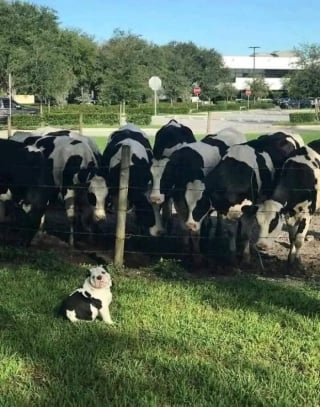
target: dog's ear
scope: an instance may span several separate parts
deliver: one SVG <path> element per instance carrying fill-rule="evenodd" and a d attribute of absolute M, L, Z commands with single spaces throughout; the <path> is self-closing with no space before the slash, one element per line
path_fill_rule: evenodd
<path fill-rule="evenodd" d="M 91 276 L 91 274 L 90 270 L 87 270 L 86 273 L 85 277 L 87 278 Z"/>

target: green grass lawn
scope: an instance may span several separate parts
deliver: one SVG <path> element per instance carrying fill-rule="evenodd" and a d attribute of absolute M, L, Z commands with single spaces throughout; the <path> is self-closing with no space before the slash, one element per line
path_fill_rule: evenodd
<path fill-rule="evenodd" d="M 55 316 L 55 309 L 66 295 L 82 284 L 85 273 L 85 264 L 75 265 L 55 251 L 16 251 L 2 248 L 0 268 L 1 299 L 0 318 L 0 405 L 4 407 L 44 406 L 48 407 L 157 406 L 318 406 L 320 402 L 320 318 L 320 289 L 313 283 L 285 280 L 270 280 L 252 276 L 198 279 L 183 274 L 176 264 L 166 261 L 150 269 L 112 271 L 114 283 L 111 315 L 117 325 L 109 327 L 102 322 L 72 324 Z M 169 278 L 175 273 L 176 279 Z"/>

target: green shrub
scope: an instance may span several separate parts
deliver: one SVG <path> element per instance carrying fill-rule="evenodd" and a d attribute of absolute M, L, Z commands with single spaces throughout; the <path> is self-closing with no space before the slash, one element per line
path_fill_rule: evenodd
<path fill-rule="evenodd" d="M 39 127 L 45 124 L 41 116 L 36 114 L 34 115 L 13 115 L 11 119 L 11 122 L 13 127 L 26 129 Z"/>
<path fill-rule="evenodd" d="M 133 123 L 137 125 L 150 125 L 152 116 L 149 114 L 143 114 L 131 113 L 127 113 L 126 118 L 127 122 L 129 122 Z"/>
<path fill-rule="evenodd" d="M 12 124 L 14 127 L 27 129 L 30 128 L 34 128 L 42 126 L 79 126 L 80 120 L 80 113 L 72 113 L 53 113 L 41 115 L 18 115 L 12 116 Z M 118 114 L 111 112 L 107 113 L 97 112 L 90 112 L 83 113 L 82 119 L 84 125 L 92 125 L 96 124 L 109 125 L 114 125 L 119 123 L 119 119 Z"/>
<path fill-rule="evenodd" d="M 310 112 L 301 112 L 297 113 L 290 113 L 289 115 L 290 123 L 303 123 L 314 122 L 316 119 L 316 117 L 314 113 Z"/>

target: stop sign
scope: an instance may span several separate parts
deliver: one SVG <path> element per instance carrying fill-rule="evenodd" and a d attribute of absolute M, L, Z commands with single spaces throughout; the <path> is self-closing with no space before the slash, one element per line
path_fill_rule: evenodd
<path fill-rule="evenodd" d="M 251 96 L 251 92 L 252 93 L 250 89 L 246 89 L 245 91 L 245 95 L 247 96 Z"/>
<path fill-rule="evenodd" d="M 195 86 L 193 89 L 193 91 L 194 95 L 199 96 L 201 93 L 201 88 L 199 86 Z"/>

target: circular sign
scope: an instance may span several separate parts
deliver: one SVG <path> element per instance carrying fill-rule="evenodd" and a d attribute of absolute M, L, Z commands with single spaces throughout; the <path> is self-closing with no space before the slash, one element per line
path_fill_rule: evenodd
<path fill-rule="evenodd" d="M 245 91 L 245 95 L 247 96 L 251 96 L 251 92 L 252 93 L 250 89 L 246 89 Z"/>
<path fill-rule="evenodd" d="M 195 86 L 193 89 L 193 91 L 194 95 L 198 96 L 200 95 L 202 90 L 199 86 Z"/>
<path fill-rule="evenodd" d="M 152 90 L 157 91 L 161 89 L 162 83 L 161 79 L 160 78 L 156 76 L 152 76 L 149 80 L 149 86 Z"/>

